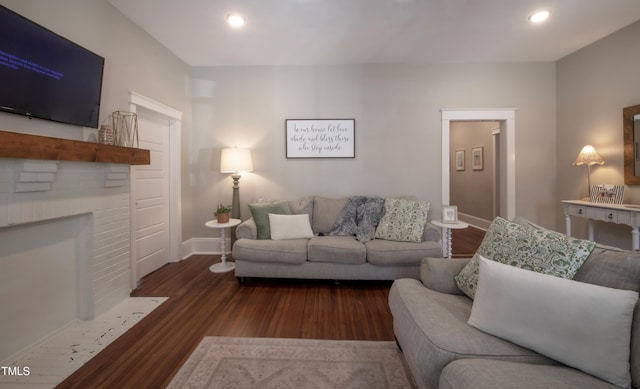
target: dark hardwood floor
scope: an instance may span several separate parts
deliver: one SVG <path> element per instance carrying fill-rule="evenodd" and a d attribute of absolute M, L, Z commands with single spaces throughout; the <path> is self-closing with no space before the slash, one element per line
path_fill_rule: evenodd
<path fill-rule="evenodd" d="M 452 257 L 469 257 L 473 256 L 485 235 L 485 230 L 484 230 L 470 226 L 469 228 L 463 229 L 452 230 Z"/>
<path fill-rule="evenodd" d="M 342 282 L 336 285 L 331 281 L 249 279 L 245 284 L 239 285 L 232 273 L 218 274 L 209 272 L 208 266 L 219 261 L 219 256 L 198 255 L 177 263 L 171 263 L 144 278 L 139 288 L 132 292 L 131 296 L 158 297 L 170 297 L 167 301 L 60 384 L 57 388 L 160 388 L 166 386 L 204 336 L 263 337 L 390 341 L 394 340 L 391 315 L 387 300 L 391 282 Z M 463 256 L 474 252 L 484 235 L 483 231 L 471 228 L 455 231 L 453 237 L 453 256 Z"/>

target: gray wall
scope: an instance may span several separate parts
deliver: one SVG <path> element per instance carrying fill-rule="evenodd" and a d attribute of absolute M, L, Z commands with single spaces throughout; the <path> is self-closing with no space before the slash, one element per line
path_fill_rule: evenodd
<path fill-rule="evenodd" d="M 137 26 L 132 23 L 105 0 L 59 0 L 53 1 L 31 0 L 0 0 L 0 4 L 106 58 L 103 85 L 100 124 L 115 110 L 128 110 L 128 92 L 134 91 L 179 110 L 184 113 L 182 126 L 183 184 L 183 238 L 191 237 L 191 187 L 189 183 L 189 131 L 191 119 L 189 92 L 189 67 Z M 24 117 L 0 112 L 0 129 L 17 132 L 23 132 L 72 139 L 82 139 L 88 134 L 82 127 L 67 125 L 36 119 L 30 120 Z"/>
<path fill-rule="evenodd" d="M 564 232 L 564 218 L 559 202 L 563 199 L 577 199 L 587 196 L 587 168 L 583 166 L 571 166 L 584 144 L 592 144 L 605 160 L 605 165 L 592 167 L 592 184 L 624 184 L 622 109 L 627 106 L 640 104 L 640 21 L 629 26 L 557 62 L 557 97 L 558 107 L 557 123 L 558 129 L 556 154 L 558 163 L 557 174 L 558 187 L 557 210 L 557 228 Z M 598 222 L 595 229 L 597 241 L 626 248 L 631 248 L 630 227 Z M 640 188 L 636 186 L 626 187 L 625 194 L 626 202 L 640 204 Z M 574 236 L 586 237 L 586 223 L 574 219 Z"/>
<path fill-rule="evenodd" d="M 451 155 L 450 172 L 450 204 L 457 206 L 459 212 L 478 218 L 483 219 L 489 222 L 493 220 L 493 141 L 492 130 L 499 127 L 499 122 L 486 122 L 452 122 L 450 126 L 450 150 Z M 472 148 L 482 145 L 484 166 L 482 170 L 472 170 Z M 456 170 L 455 163 L 456 150 L 465 150 L 465 169 L 461 171 Z"/>
<path fill-rule="evenodd" d="M 194 236 L 211 236 L 203 226 L 218 202 L 230 203 L 232 182 L 228 175 L 219 173 L 219 153 L 221 148 L 235 146 L 252 148 L 255 172 L 244 175 L 240 182 L 242 218 L 250 217 L 246 204 L 260 200 L 289 199 L 307 195 L 342 196 L 357 194 L 395 195 L 412 194 L 433 204 L 430 218 L 439 218 L 441 203 L 441 108 L 516 108 L 516 192 L 518 213 L 548 227 L 554 227 L 556 217 L 555 172 L 555 63 L 526 63 L 522 64 L 453 64 L 424 66 L 390 65 L 317 66 L 295 67 L 225 67 L 192 69 L 193 113 L 192 151 L 194 212 L 193 225 Z M 356 159 L 286 160 L 285 155 L 284 122 L 288 118 L 356 118 Z M 549 154 L 540 159 L 540 150 Z"/>

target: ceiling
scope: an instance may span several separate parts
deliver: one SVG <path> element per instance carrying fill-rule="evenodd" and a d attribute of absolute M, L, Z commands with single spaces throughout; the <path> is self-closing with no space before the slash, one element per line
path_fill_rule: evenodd
<path fill-rule="evenodd" d="M 115 7 L 189 65 L 194 66 L 288 65 L 375 63 L 403 63 L 407 64 L 489 62 L 555 61 L 640 19 L 640 1 L 636 0 L 179 0 L 107 0 Z M 532 25 L 527 19 L 529 13 L 542 8 L 551 9 L 551 17 L 544 25 Z M 248 22 L 242 29 L 232 29 L 226 25 L 225 16 L 231 12 L 241 13 Z"/>

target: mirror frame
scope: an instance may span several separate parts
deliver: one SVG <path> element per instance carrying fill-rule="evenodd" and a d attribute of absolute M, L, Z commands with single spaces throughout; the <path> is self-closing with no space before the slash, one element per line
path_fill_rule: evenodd
<path fill-rule="evenodd" d="M 627 185 L 640 185 L 640 176 L 635 176 L 635 165 L 634 161 L 635 157 L 634 136 L 634 116 L 640 114 L 640 105 L 631 106 L 623 108 L 623 127 L 624 149 L 624 183 Z"/>

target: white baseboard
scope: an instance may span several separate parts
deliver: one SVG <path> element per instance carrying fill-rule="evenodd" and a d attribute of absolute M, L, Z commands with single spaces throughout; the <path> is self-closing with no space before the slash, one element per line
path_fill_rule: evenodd
<path fill-rule="evenodd" d="M 487 230 L 491 224 L 493 222 L 492 221 L 480 218 L 470 215 L 458 212 L 458 219 L 467 223 L 473 226 L 483 230 Z"/>
<path fill-rule="evenodd" d="M 196 237 L 183 242 L 181 246 L 181 257 L 183 260 L 193 255 L 221 255 L 221 238 L 200 238 Z M 230 238 L 227 238 L 225 247 L 230 248 L 231 246 Z"/>

